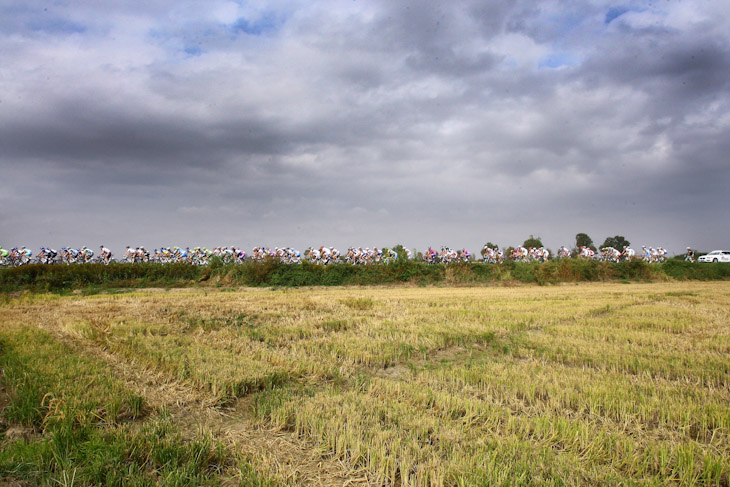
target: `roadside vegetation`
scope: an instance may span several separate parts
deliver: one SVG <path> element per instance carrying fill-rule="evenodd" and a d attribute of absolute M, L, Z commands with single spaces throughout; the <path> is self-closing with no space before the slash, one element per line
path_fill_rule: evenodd
<path fill-rule="evenodd" d="M 112 264 L 108 266 L 93 264 L 67 266 L 59 265 L 30 265 L 14 268 L 0 269 L 0 292 L 9 293 L 25 290 L 36 292 L 50 291 L 55 292 L 82 289 L 92 293 L 102 289 L 148 287 L 231 286 L 283 287 L 410 284 L 415 285 L 467 285 L 501 283 L 552 284 L 567 282 L 696 280 L 715 280 L 730 279 L 730 263 L 701 264 L 672 260 L 659 264 L 651 264 L 638 260 L 619 264 L 578 259 L 557 259 L 542 263 L 507 262 L 503 264 L 488 264 L 479 262 L 450 264 L 431 264 L 413 261 L 400 261 L 390 264 L 359 266 L 346 264 L 322 265 L 307 263 L 292 265 L 271 260 L 267 261 L 225 265 L 217 260 L 207 266 L 195 266 L 187 264 Z"/>
<path fill-rule="evenodd" d="M 308 479 L 327 478 L 322 464 L 344 469 L 333 484 L 420 486 L 445 485 L 729 485 L 730 467 L 730 282 L 605 283 L 555 286 L 225 289 L 205 288 L 65 296 L 27 293 L 0 303 L 0 361 L 5 394 L 0 479 L 50 485 L 118 485 L 120 474 L 140 485 L 213 485 L 232 482 L 242 485 L 307 485 Z M 288 439 L 309 462 L 305 468 L 275 442 L 253 444 L 250 434 Z M 193 412 L 201 404 L 225 418 L 225 429 L 201 428 Z M 140 384 L 138 373 L 153 377 Z"/>

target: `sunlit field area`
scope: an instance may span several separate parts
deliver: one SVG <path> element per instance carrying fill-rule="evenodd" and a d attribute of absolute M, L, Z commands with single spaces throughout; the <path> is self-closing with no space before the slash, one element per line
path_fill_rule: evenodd
<path fill-rule="evenodd" d="M 524 485 L 730 485 L 730 282 L 590 283 L 547 286 L 250 289 L 176 289 L 89 295 L 19 294 L 0 303 L 1 428 L 0 479 L 20 485 L 93 485 L 125 483 L 129 485 L 371 485 L 419 486 Z"/>

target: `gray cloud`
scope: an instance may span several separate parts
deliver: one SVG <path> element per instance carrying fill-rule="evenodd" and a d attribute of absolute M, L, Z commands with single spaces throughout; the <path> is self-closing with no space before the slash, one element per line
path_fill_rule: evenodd
<path fill-rule="evenodd" d="M 620 233 L 636 244 L 662 245 L 678 252 L 687 244 L 703 248 L 730 246 L 729 232 L 714 223 L 729 201 L 723 182 L 728 179 L 730 38 L 721 2 L 707 2 L 690 9 L 678 2 L 647 7 L 629 2 L 620 10 L 605 2 L 395 2 L 240 3 L 211 1 L 204 11 L 187 2 L 157 3 L 140 8 L 128 2 L 49 4 L 8 3 L 2 7 L 0 49 L 8 54 L 0 68 L 0 194 L 2 245 L 133 245 L 216 244 L 309 246 L 325 241 L 338 246 L 404 244 L 421 248 L 442 243 L 475 249 L 487 240 L 510 246 L 535 233 L 551 247 L 572 243 L 575 233 L 588 232 L 596 241 Z"/>

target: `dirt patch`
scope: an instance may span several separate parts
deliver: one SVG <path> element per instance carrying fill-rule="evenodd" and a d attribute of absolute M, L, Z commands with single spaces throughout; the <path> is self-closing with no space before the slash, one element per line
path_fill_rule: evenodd
<path fill-rule="evenodd" d="M 0 478 L 0 487 L 28 487 L 32 484 L 26 481 L 17 480 L 6 478 Z"/>
<path fill-rule="evenodd" d="M 33 429 L 17 425 L 11 425 L 6 429 L 4 433 L 5 441 L 9 442 L 14 441 L 18 439 L 29 439 L 33 433 Z"/>
<path fill-rule="evenodd" d="M 386 368 L 382 368 L 376 371 L 374 375 L 378 377 L 396 380 L 400 380 L 404 379 L 411 374 L 411 368 L 403 364 L 396 364 Z"/>
<path fill-rule="evenodd" d="M 10 403 L 10 399 L 4 384 L 3 385 L 1 381 L 0 384 L 0 418 L 5 409 Z"/>
<path fill-rule="evenodd" d="M 432 364 L 442 362 L 449 362 L 451 363 L 468 358 L 471 354 L 483 351 L 486 349 L 478 344 L 474 344 L 468 348 L 458 345 L 437 350 L 426 356 L 419 355 L 405 363 L 398 363 L 382 368 L 375 370 L 372 372 L 375 377 L 385 378 L 395 380 L 405 380 L 416 370 L 428 364 Z"/>
<path fill-rule="evenodd" d="M 469 349 L 462 346 L 453 346 L 443 349 L 437 351 L 428 361 L 435 361 L 439 362 L 443 361 L 452 362 L 460 358 L 463 358 L 465 354 L 481 348 L 476 344 Z"/>

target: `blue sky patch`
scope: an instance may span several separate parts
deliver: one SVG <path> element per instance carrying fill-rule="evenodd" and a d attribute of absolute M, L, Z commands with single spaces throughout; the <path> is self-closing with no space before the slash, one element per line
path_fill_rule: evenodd
<path fill-rule="evenodd" d="M 609 9 L 605 15 L 604 24 L 608 24 L 614 20 L 630 10 L 628 7 L 621 6 L 617 6 Z"/>
<path fill-rule="evenodd" d="M 241 32 L 250 35 L 261 35 L 265 32 L 275 30 L 278 24 L 274 16 L 272 15 L 265 15 L 258 19 L 252 20 L 241 17 L 231 26 L 235 33 Z"/>
<path fill-rule="evenodd" d="M 570 66 L 576 64 L 576 59 L 568 54 L 564 52 L 555 52 L 549 54 L 545 56 L 539 61 L 538 66 L 540 68 L 550 68 L 554 69 L 559 68 L 565 66 Z"/>
<path fill-rule="evenodd" d="M 198 45 L 186 45 L 183 50 L 186 54 L 192 57 L 200 56 L 203 52 L 203 49 Z"/>

